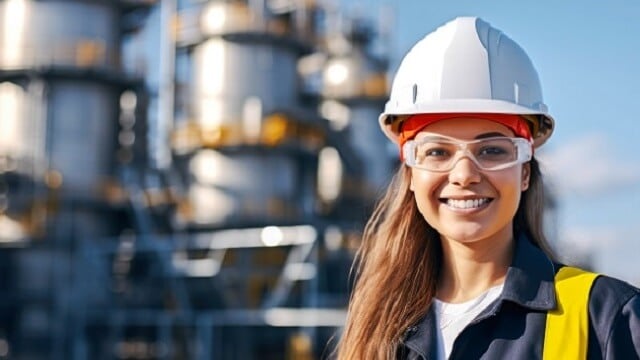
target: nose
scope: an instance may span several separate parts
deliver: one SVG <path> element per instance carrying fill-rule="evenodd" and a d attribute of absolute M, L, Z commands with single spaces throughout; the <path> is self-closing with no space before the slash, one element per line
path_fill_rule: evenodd
<path fill-rule="evenodd" d="M 467 156 L 462 156 L 464 157 L 459 158 L 449 173 L 449 182 L 462 187 L 466 187 L 472 184 L 477 183 L 481 181 L 481 175 L 479 170 L 477 166 L 472 159 Z"/>

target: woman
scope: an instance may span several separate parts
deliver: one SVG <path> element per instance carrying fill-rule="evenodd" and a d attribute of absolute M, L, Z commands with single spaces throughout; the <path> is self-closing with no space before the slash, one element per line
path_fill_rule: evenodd
<path fill-rule="evenodd" d="M 543 102 L 537 74 L 525 52 L 503 33 L 478 18 L 458 18 L 444 25 L 417 43 L 404 58 L 395 77 L 390 98 L 380 119 L 384 133 L 400 146 L 403 163 L 366 227 L 361 248 L 357 257 L 356 282 L 343 335 L 338 350 L 339 359 L 538 359 L 542 358 L 637 359 L 640 353 L 640 297 L 638 289 L 618 280 L 603 276 L 597 277 L 557 264 L 545 240 L 542 221 L 544 193 L 539 166 L 533 154 L 552 134 L 554 123 Z M 562 290 L 565 278 L 578 279 L 585 285 L 578 290 Z M 579 314 L 584 313 L 584 321 L 572 320 L 573 309 Z M 563 276 L 565 271 L 578 271 L 577 275 Z"/>

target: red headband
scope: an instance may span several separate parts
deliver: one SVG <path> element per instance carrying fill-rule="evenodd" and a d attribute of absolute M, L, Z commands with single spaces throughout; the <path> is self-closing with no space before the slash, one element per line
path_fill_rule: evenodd
<path fill-rule="evenodd" d="M 432 114 L 420 114 L 412 115 L 400 125 L 400 131 L 398 141 L 401 150 L 405 142 L 412 139 L 427 126 L 441 120 L 464 117 L 467 118 L 476 118 L 490 120 L 501 124 L 507 127 L 514 132 L 515 136 L 532 140 L 531 130 L 527 121 L 522 116 L 514 114 L 480 113 L 434 113 Z"/>

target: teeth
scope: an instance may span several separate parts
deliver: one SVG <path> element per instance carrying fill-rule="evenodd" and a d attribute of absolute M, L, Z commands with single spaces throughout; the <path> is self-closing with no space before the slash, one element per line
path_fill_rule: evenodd
<path fill-rule="evenodd" d="M 461 209 L 465 209 L 476 208 L 483 205 L 489 201 L 489 199 L 487 198 L 480 198 L 482 199 L 464 200 L 460 200 L 448 199 L 447 201 L 447 205 L 451 207 Z"/>

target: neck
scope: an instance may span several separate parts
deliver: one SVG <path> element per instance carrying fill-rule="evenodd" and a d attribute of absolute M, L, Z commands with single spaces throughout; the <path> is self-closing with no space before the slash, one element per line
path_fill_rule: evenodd
<path fill-rule="evenodd" d="M 467 301 L 478 296 L 492 287 L 504 282 L 508 268 L 511 263 L 514 244 L 513 235 L 510 230 L 508 233 L 488 239 L 468 243 L 442 238 L 443 267 L 438 283 L 436 297 L 445 302 L 457 303 Z"/>

